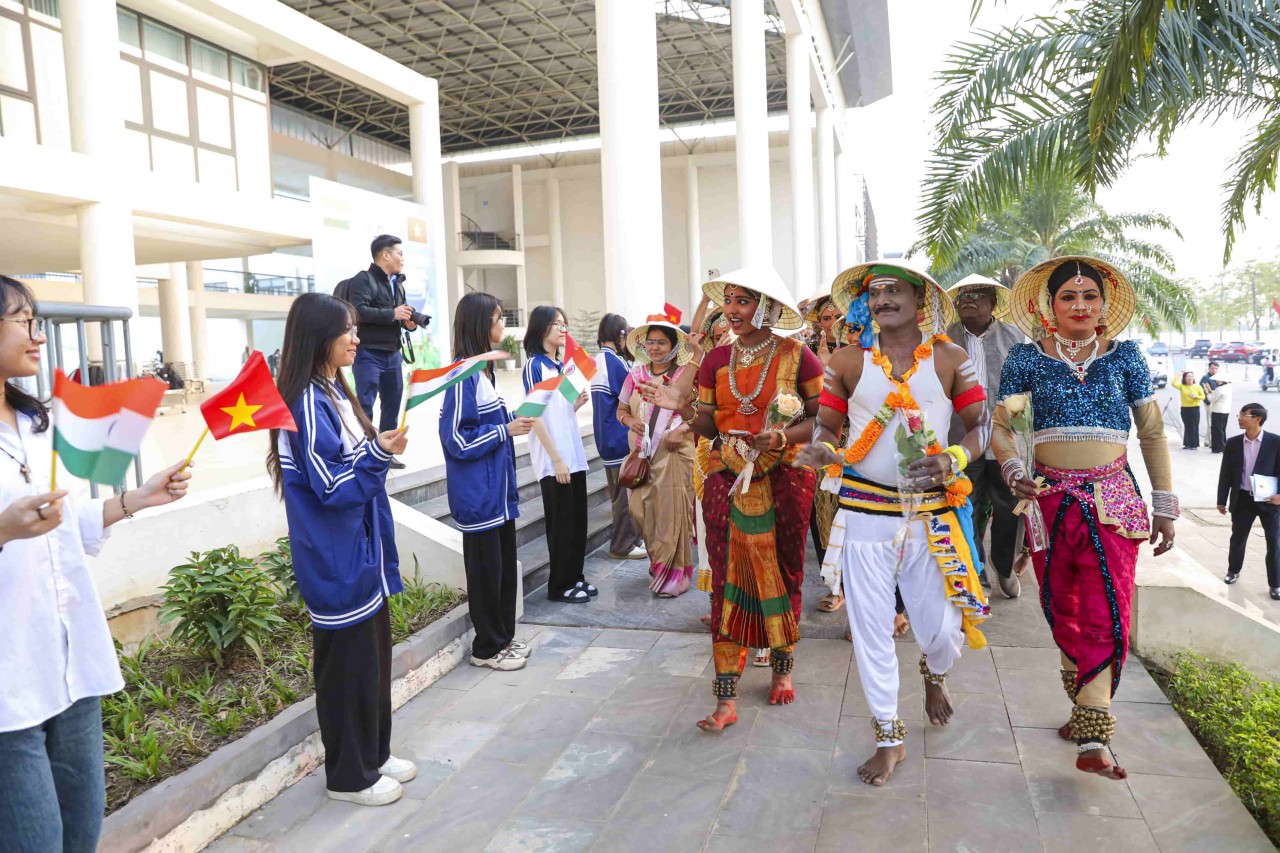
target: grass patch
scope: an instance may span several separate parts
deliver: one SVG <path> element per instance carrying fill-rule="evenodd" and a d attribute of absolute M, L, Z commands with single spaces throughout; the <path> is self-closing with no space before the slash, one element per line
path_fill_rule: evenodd
<path fill-rule="evenodd" d="M 1165 689 L 1174 707 L 1200 742 L 1224 777 L 1273 843 L 1280 847 L 1280 684 L 1261 680 L 1240 665 L 1215 663 L 1199 655 L 1181 653 L 1176 658 Z"/>
<path fill-rule="evenodd" d="M 133 655 L 119 651 L 126 689 L 102 700 L 106 761 L 107 813 L 117 810 L 149 787 L 195 764 L 216 749 L 239 738 L 313 693 L 311 625 L 296 595 L 286 539 L 259 561 L 276 583 L 269 627 L 247 633 L 255 642 L 224 642 L 227 632 L 219 633 L 216 639 L 191 641 L 189 632 L 178 632 L 167 640 L 143 643 Z M 398 644 L 465 601 L 463 592 L 406 578 L 404 592 L 389 599 L 393 641 Z M 209 566 L 211 572 L 241 573 L 253 570 L 225 551 L 199 556 L 174 572 L 190 575 L 197 564 Z M 179 617 L 223 627 L 230 624 L 204 601 Z M 189 598 L 195 588 L 189 577 L 177 586 Z M 246 609 L 243 601 L 228 602 L 239 613 Z"/>

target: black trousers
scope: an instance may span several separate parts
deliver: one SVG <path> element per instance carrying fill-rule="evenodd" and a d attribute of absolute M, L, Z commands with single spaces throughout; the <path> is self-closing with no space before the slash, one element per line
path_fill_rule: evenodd
<path fill-rule="evenodd" d="M 1249 533 L 1255 519 L 1260 519 L 1266 540 L 1266 553 L 1265 564 L 1269 588 L 1280 588 L 1280 568 L 1277 564 L 1277 537 L 1280 532 L 1280 507 L 1254 501 L 1250 493 L 1240 493 L 1231 512 L 1232 526 L 1229 550 L 1228 574 L 1238 574 L 1242 569 Z"/>
<path fill-rule="evenodd" d="M 499 527 L 477 532 L 463 532 L 463 558 L 466 575 L 469 612 L 475 634 L 471 656 L 480 659 L 492 658 L 514 639 L 517 590 L 517 569 L 515 521 L 511 520 Z"/>
<path fill-rule="evenodd" d="M 553 476 L 544 477 L 540 480 L 544 509 L 544 520 L 550 565 L 547 590 L 549 599 L 557 600 L 561 594 L 583 580 L 587 537 L 587 506 L 586 471 L 573 473 L 569 484 L 559 484 Z"/>
<path fill-rule="evenodd" d="M 392 715 L 391 690 L 391 631 L 388 605 L 384 604 L 375 615 L 352 626 L 331 630 L 313 627 L 314 665 L 317 716 L 325 752 L 326 785 L 329 790 L 345 792 L 361 791 L 375 784 L 380 776 L 378 769 L 389 759 Z"/>
<path fill-rule="evenodd" d="M 973 490 L 971 499 L 975 508 L 974 518 L 975 528 L 974 533 L 982 563 L 992 563 L 1000 577 L 1007 578 L 1011 575 L 1018 545 L 1019 519 L 1013 512 L 1018 500 L 1002 479 L 999 460 L 979 459 L 970 463 L 964 471 L 972 482 Z M 991 530 L 991 558 L 989 562 L 984 542 L 988 521 L 988 515 L 977 511 L 983 501 L 989 502 L 991 506 L 990 520 Z"/>
<path fill-rule="evenodd" d="M 1228 413 L 1211 413 L 1210 417 L 1211 439 L 1211 449 L 1213 453 L 1219 453 L 1223 451 L 1225 446 L 1228 417 Z"/>
<path fill-rule="evenodd" d="M 1200 444 L 1200 411 L 1197 405 L 1181 407 L 1181 416 L 1184 428 L 1183 443 L 1183 448 L 1198 448 Z"/>

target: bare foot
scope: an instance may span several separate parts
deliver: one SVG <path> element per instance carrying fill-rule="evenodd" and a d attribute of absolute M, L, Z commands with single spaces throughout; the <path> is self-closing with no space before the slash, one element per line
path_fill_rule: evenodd
<path fill-rule="evenodd" d="M 706 614 L 699 617 L 699 620 L 703 625 L 710 626 L 712 621 L 712 617 L 711 614 Z"/>
<path fill-rule="evenodd" d="M 736 700 L 723 700 L 718 702 L 715 711 L 704 719 L 697 722 L 697 727 L 706 732 L 720 732 L 726 727 L 734 724 L 739 720 L 736 711 Z"/>
<path fill-rule="evenodd" d="M 1075 739 L 1073 735 L 1070 722 L 1068 722 L 1057 729 L 1058 736 L 1062 739 L 1070 741 L 1074 741 Z"/>
<path fill-rule="evenodd" d="M 790 704 L 795 701 L 795 693 L 792 683 L 792 678 L 790 674 L 773 673 L 769 701 L 770 705 L 781 705 Z"/>
<path fill-rule="evenodd" d="M 882 786 L 890 780 L 897 764 L 906 757 L 905 743 L 894 746 L 877 748 L 876 753 L 865 763 L 859 767 L 857 772 L 860 779 L 865 783 L 875 786 Z"/>
<path fill-rule="evenodd" d="M 925 685 L 925 707 L 927 718 L 931 724 L 942 726 L 947 725 L 953 713 L 953 709 L 945 682 L 936 685 L 926 680 Z"/>
<path fill-rule="evenodd" d="M 909 621 L 904 614 L 895 614 L 893 637 L 897 638 L 904 636 L 910 628 Z"/>
<path fill-rule="evenodd" d="M 1089 750 L 1078 755 L 1076 765 L 1078 770 L 1102 776 L 1109 779 L 1118 780 L 1123 780 L 1127 778 L 1127 771 L 1112 762 L 1107 748 Z"/>

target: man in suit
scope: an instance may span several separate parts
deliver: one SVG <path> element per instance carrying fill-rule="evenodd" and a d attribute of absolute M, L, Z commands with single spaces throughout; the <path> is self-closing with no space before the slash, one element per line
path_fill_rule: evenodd
<path fill-rule="evenodd" d="M 1271 599 L 1280 601 L 1280 568 L 1277 564 L 1277 536 L 1280 532 L 1280 495 L 1274 495 L 1265 501 L 1255 501 L 1251 475 L 1280 477 L 1280 437 L 1261 429 L 1267 418 L 1267 410 L 1259 404 L 1251 403 L 1243 407 L 1238 416 L 1238 424 L 1245 433 L 1228 439 L 1225 444 L 1218 487 L 1218 511 L 1225 515 L 1230 507 L 1232 522 L 1228 569 L 1224 580 L 1226 584 L 1234 584 L 1238 579 L 1244 559 L 1248 536 L 1255 518 L 1260 519 L 1266 540 L 1266 570 Z"/>

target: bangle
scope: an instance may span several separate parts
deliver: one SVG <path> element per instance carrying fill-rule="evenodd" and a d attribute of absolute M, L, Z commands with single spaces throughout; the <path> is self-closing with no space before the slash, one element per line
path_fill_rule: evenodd
<path fill-rule="evenodd" d="M 1006 485 L 1012 488 L 1016 481 L 1027 476 L 1027 472 L 1023 461 L 1017 457 L 1013 457 L 1003 463 L 1001 470 L 1002 476 Z"/>
<path fill-rule="evenodd" d="M 958 474 L 962 472 L 967 468 L 969 460 L 967 453 L 962 445 L 954 444 L 946 448 L 942 451 L 953 458 L 955 465 L 954 474 Z"/>
<path fill-rule="evenodd" d="M 120 493 L 119 498 L 121 509 L 125 518 L 131 519 L 135 516 L 126 507 L 124 499 L 127 490 Z"/>
<path fill-rule="evenodd" d="M 840 452 L 832 442 L 824 441 L 818 443 L 826 447 L 838 458 L 841 456 Z"/>
<path fill-rule="evenodd" d="M 1152 490 L 1152 511 L 1153 516 L 1175 519 L 1180 518 L 1180 505 L 1177 496 L 1172 491 Z"/>
<path fill-rule="evenodd" d="M 775 433 L 780 436 L 782 440 L 782 445 L 777 449 L 780 451 L 785 450 L 788 445 L 788 441 L 784 430 L 776 430 Z"/>

